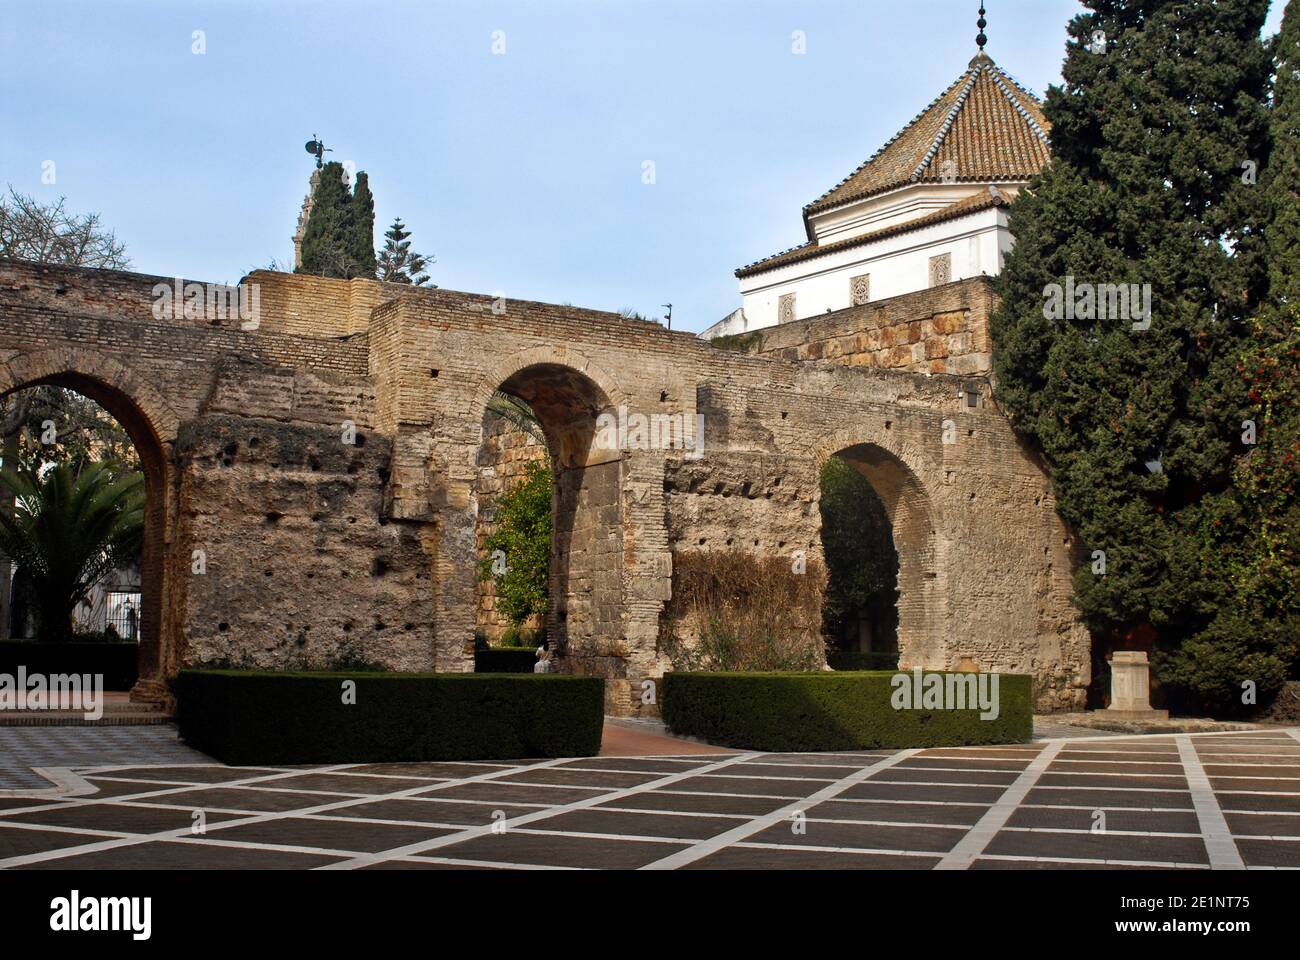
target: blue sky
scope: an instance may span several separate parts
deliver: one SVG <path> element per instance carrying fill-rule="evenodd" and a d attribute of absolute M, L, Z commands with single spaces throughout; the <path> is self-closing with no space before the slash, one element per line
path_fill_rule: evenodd
<path fill-rule="evenodd" d="M 313 164 L 302 146 L 313 134 L 368 174 L 376 199 L 376 238 L 398 214 L 412 231 L 414 249 L 437 256 L 432 281 L 445 287 L 660 316 L 671 301 L 676 329 L 702 330 L 739 305 L 734 268 L 803 241 L 800 208 L 846 176 L 962 72 L 974 51 L 978 0 L 455 0 L 340 2 L 325 0 L 140 0 L 6 0 L 0 41 L 0 183 L 48 200 L 65 194 L 73 211 L 100 211 L 141 272 L 229 282 L 273 259 L 292 264 L 291 236 Z M 1074 0 L 989 0 L 989 52 L 1005 69 L 1040 95 L 1059 78 L 1067 21 L 1081 6 Z M 55 160 L 56 184 L 40 182 L 45 160 Z M 791 53 L 796 29 L 806 36 L 806 54 Z M 192 53 L 195 30 L 204 31 L 206 53 Z M 504 32 L 505 54 L 493 54 L 493 31 Z M 644 161 L 654 162 L 655 184 L 642 183 Z M 1270 29 L 1280 21 L 1282 0 L 1275 0 Z"/>

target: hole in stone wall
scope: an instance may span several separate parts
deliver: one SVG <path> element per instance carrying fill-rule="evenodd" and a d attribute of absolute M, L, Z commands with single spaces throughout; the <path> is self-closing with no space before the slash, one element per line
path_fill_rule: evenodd
<path fill-rule="evenodd" d="M 265 519 L 267 524 L 276 525 L 283 516 L 283 514 L 277 511 L 270 511 L 266 513 Z"/>
<path fill-rule="evenodd" d="M 229 624 L 226 622 L 220 622 L 217 627 L 219 632 L 227 632 L 229 629 Z"/>
<path fill-rule="evenodd" d="M 372 561 L 371 568 L 371 575 L 375 577 L 383 577 L 391 568 L 390 563 L 385 558 L 377 557 Z"/>

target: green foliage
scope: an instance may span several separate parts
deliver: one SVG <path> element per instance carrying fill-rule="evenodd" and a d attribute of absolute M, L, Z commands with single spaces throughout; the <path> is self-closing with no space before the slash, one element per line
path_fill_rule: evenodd
<path fill-rule="evenodd" d="M 894 709 L 891 702 L 893 673 L 672 673 L 663 677 L 662 708 L 664 721 L 675 734 L 697 737 L 720 745 L 774 752 L 791 752 L 951 746 L 992 743 L 1027 742 L 1032 738 L 1032 677 L 1022 675 L 1000 675 L 997 718 L 981 720 L 979 710 L 930 710 Z"/>
<path fill-rule="evenodd" d="M 298 673 L 227 670 L 181 670 L 175 683 L 181 736 L 190 745 L 230 764 L 404 762 L 589 756 L 598 753 L 603 729 L 603 679 L 554 675 L 484 674 Z M 355 682 L 355 702 L 345 703 L 341 692 L 345 681 Z"/>
<path fill-rule="evenodd" d="M 7 452 L 14 460 L 36 470 L 46 463 L 102 462 L 116 474 L 139 470 L 139 458 L 133 443 L 125 428 L 94 401 L 69 389 L 53 386 L 38 386 L 16 391 L 3 399 L 3 414 L 0 418 L 0 432 Z M 47 442 L 52 434 L 55 440 Z"/>
<path fill-rule="evenodd" d="M 1099 643 L 1116 644 L 1135 631 L 1153 630 L 1161 644 L 1174 647 L 1206 630 L 1228 590 L 1223 568 L 1206 568 L 1204 525 L 1229 487 L 1249 399 L 1236 365 L 1252 340 L 1250 322 L 1264 293 L 1266 270 L 1262 239 L 1268 208 L 1263 191 L 1242 173 L 1248 159 L 1266 167 L 1269 153 L 1267 93 L 1271 64 L 1261 33 L 1267 0 L 1093 0 L 1071 24 L 1063 87 L 1050 90 L 1045 110 L 1052 126 L 1053 163 L 1012 208 L 1010 228 L 1018 241 L 997 284 L 1003 304 L 991 320 L 999 398 L 1017 428 L 1038 444 L 1050 465 L 1059 511 L 1083 540 L 1085 561 L 1075 575 L 1076 601 Z M 1068 276 L 1081 284 L 1151 284 L 1151 328 L 1134 330 L 1135 316 L 1059 318 L 1043 309 L 1050 284 L 1065 286 Z M 1093 574 L 1091 552 L 1105 551 L 1106 573 Z M 1105 33 L 1106 50 L 1097 52 L 1097 32 Z"/>
<path fill-rule="evenodd" d="M 748 333 L 734 334 L 712 338 L 707 342 L 714 348 L 725 351 L 743 353 L 756 353 L 761 350 L 765 337 L 760 329 Z"/>
<path fill-rule="evenodd" d="M 385 234 L 385 244 L 378 257 L 378 279 L 383 281 L 421 286 L 428 284 L 430 277 L 425 271 L 427 266 L 433 260 L 410 250 L 410 233 L 399 218 L 395 218 L 392 225 Z"/>
<path fill-rule="evenodd" d="M 536 462 L 529 462 L 526 467 L 524 480 L 501 497 L 497 504 L 496 529 L 486 540 L 487 557 L 481 563 L 480 578 L 495 580 L 498 603 L 513 625 L 518 626 L 533 615 L 543 616 L 547 610 L 552 529 L 552 479 L 550 469 Z M 491 553 L 500 550 L 504 555 L 506 568 L 504 573 L 494 573 Z"/>
<path fill-rule="evenodd" d="M 897 596 L 898 556 L 892 540 L 892 527 L 881 502 L 866 478 L 843 459 L 833 456 L 823 466 L 820 477 L 821 497 L 822 542 L 828 577 L 824 615 L 827 631 L 832 635 L 838 633 L 843 623 L 861 618 L 878 621 L 880 612 L 894 606 Z"/>
<path fill-rule="evenodd" d="M 302 243 L 302 263 L 296 272 L 343 279 L 375 276 L 375 261 L 373 245 L 373 203 L 364 172 L 357 175 L 358 189 L 364 188 L 359 197 L 348 188 L 344 166 L 337 161 L 326 163 L 321 169 Z"/>
<path fill-rule="evenodd" d="M 116 479 L 106 465 L 62 462 L 48 466 L 43 475 L 27 468 L 0 470 L 0 487 L 15 498 L 12 514 L 0 510 L 0 552 L 13 561 L 21 573 L 16 582 L 26 591 L 37 617 L 40 639 L 62 641 L 72 639 L 72 614 L 77 603 L 95 583 L 112 570 L 138 561 L 142 545 L 145 499 L 143 474 L 133 472 Z"/>
<path fill-rule="evenodd" d="M 1275 49 L 1276 73 L 1271 121 L 1272 152 L 1263 180 L 1272 208 L 1272 218 L 1267 231 L 1270 273 L 1270 292 L 1275 301 L 1291 305 L 1300 304 L 1300 3 L 1292 2 L 1287 5 Z"/>

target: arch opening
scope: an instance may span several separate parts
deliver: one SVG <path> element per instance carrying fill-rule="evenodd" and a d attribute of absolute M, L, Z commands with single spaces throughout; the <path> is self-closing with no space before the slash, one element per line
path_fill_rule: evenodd
<path fill-rule="evenodd" d="M 474 489 L 480 580 L 476 625 L 480 641 L 526 643 L 546 647 L 557 671 L 620 677 L 622 668 L 622 455 L 600 443 L 598 419 L 612 407 L 609 398 L 593 380 L 574 368 L 558 363 L 537 363 L 514 372 L 498 386 L 496 396 L 506 403 L 490 401 L 485 408 Z M 504 589 L 516 594 L 527 588 L 507 582 L 512 561 L 509 547 L 533 553 L 514 560 L 530 565 L 537 581 L 536 537 L 531 548 L 517 536 L 501 538 L 502 502 L 507 497 L 511 513 L 538 514 L 535 496 L 538 471 L 547 471 L 550 481 L 549 545 L 546 549 L 544 612 L 533 611 L 524 623 L 519 620 L 520 605 L 500 595 Z"/>
<path fill-rule="evenodd" d="M 75 601 L 69 625 L 40 624 L 41 615 L 24 589 L 21 564 L 14 564 L 9 582 L 0 582 L 0 632 L 7 627 L 9 636 L 50 637 L 65 630 L 72 639 L 114 637 L 136 644 L 136 692 L 160 681 L 164 664 L 164 535 L 167 452 L 152 420 L 125 390 L 74 368 L 26 377 L 13 377 L 14 363 L 10 363 L 10 378 L 0 392 L 5 413 L 4 466 L 36 469 L 41 477 L 57 463 L 73 464 L 73 477 L 82 475 L 86 463 L 105 463 L 104 474 L 118 480 L 137 470 L 142 476 L 143 506 L 137 558 L 106 571 Z M 21 433 L 27 433 L 27 446 L 18 441 Z M 119 448 L 119 433 L 126 443 Z"/>
<path fill-rule="evenodd" d="M 864 443 L 842 448 L 822 464 L 823 550 L 831 580 L 826 626 L 831 647 L 851 651 L 899 654 L 900 666 L 933 665 L 941 654 L 936 535 L 928 495 L 909 467 L 894 454 L 874 444 Z"/>

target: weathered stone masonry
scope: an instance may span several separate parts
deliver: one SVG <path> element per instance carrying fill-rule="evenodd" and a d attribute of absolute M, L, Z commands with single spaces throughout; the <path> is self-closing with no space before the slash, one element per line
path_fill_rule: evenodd
<path fill-rule="evenodd" d="M 486 402 L 497 388 L 530 402 L 545 427 L 556 484 L 556 537 L 548 631 L 559 647 L 561 669 L 605 676 L 611 711 L 639 712 L 641 684 L 667 667 L 657 645 L 676 554 L 725 548 L 780 555 L 820 551 L 817 470 L 826 457 L 843 455 L 871 480 L 890 514 L 900 558 L 900 644 L 903 666 L 951 667 L 967 656 L 982 668 L 1034 673 L 1044 709 L 1080 705 L 1088 679 L 1089 639 L 1069 602 L 1072 544 L 1054 509 L 1047 480 L 989 397 L 982 328 L 992 296 L 981 280 L 958 284 L 779 330 L 781 340 L 754 357 L 723 352 L 692 336 L 607 313 L 434 290 L 256 272 L 262 310 L 256 330 L 241 330 L 239 318 L 156 320 L 152 313 L 154 276 L 0 263 L 0 392 L 53 382 L 80 389 L 118 416 L 140 448 L 149 488 L 139 695 L 158 697 L 181 664 L 318 667 L 375 663 L 397 669 L 470 670 L 477 609 L 476 484 Z M 705 415 L 704 455 L 692 460 L 683 450 L 607 450 L 592 442 L 598 413 Z M 932 344 L 923 365 L 877 352 L 885 326 Z M 798 339 L 842 345 L 801 352 Z"/>

